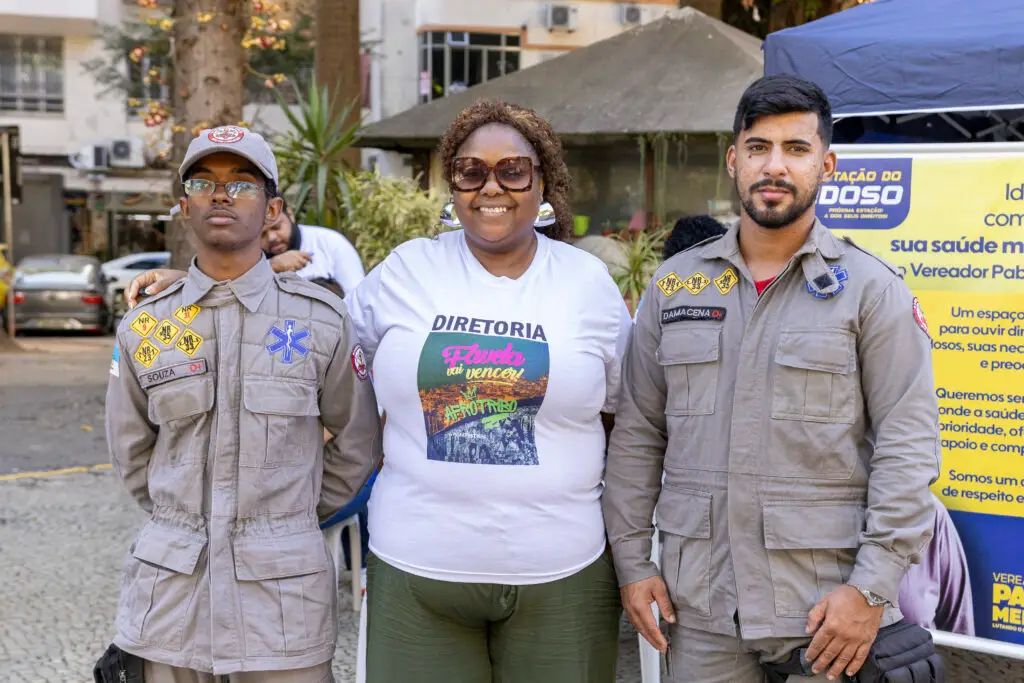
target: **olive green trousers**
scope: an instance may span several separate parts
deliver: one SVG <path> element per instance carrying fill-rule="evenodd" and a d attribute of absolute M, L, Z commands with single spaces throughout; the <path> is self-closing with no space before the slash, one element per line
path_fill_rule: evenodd
<path fill-rule="evenodd" d="M 367 564 L 367 683 L 614 683 L 621 607 L 620 596 L 610 553 L 606 551 L 598 560 L 574 575 L 548 583 L 518 586 L 439 581 L 408 574 L 369 554 Z"/>

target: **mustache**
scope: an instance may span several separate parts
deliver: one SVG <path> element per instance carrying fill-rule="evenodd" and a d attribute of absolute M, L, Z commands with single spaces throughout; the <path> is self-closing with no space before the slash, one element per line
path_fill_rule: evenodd
<path fill-rule="evenodd" d="M 797 194 L 797 188 L 791 184 L 781 180 L 777 180 L 765 179 L 750 186 L 749 191 L 752 193 L 764 188 L 770 187 L 774 187 L 786 190 L 793 194 Z"/>

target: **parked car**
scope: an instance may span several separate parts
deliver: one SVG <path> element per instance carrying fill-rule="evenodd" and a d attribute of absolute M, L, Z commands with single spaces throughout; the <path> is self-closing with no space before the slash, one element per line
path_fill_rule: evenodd
<path fill-rule="evenodd" d="M 113 320 L 106 293 L 106 282 L 99 259 L 91 256 L 64 255 L 28 256 L 18 264 L 14 276 L 14 322 L 17 330 L 76 330 L 106 333 L 111 332 Z"/>
<path fill-rule="evenodd" d="M 133 254 L 108 261 L 102 264 L 102 269 L 107 281 L 108 299 L 111 303 L 114 317 L 118 319 L 124 316 L 127 311 L 124 292 L 134 277 L 145 270 L 156 268 L 165 268 L 169 266 L 171 254 L 168 250 L 160 252 L 148 252 Z"/>

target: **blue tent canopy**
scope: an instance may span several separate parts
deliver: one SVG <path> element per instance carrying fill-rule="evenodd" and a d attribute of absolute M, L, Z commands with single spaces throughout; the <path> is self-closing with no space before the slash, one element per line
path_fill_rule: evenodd
<path fill-rule="evenodd" d="M 936 111 L 973 111 L 1024 108 L 1024 0 L 879 0 L 797 27 L 770 34 L 764 42 L 764 74 L 792 73 L 817 83 L 828 95 L 836 116 L 864 116 Z"/>

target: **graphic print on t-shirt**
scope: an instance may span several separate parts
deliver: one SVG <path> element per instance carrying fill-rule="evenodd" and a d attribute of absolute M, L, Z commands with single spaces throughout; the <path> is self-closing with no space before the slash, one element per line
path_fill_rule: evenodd
<path fill-rule="evenodd" d="M 417 379 L 427 434 L 427 455 L 430 460 L 491 465 L 539 465 L 535 436 L 535 418 L 545 397 L 549 373 L 548 345 L 542 326 L 528 323 L 439 315 L 435 319 L 420 356 Z"/>

